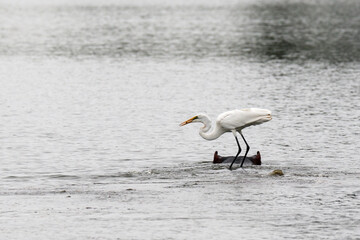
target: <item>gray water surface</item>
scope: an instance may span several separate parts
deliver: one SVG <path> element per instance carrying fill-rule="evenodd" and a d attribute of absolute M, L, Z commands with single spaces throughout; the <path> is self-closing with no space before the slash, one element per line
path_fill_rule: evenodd
<path fill-rule="evenodd" d="M 360 239 L 360 172 L 358 152 L 360 145 L 360 62 L 359 4 L 355 1 L 260 1 L 196 1 L 192 3 L 157 1 L 108 1 L 83 0 L 74 4 L 70 1 L 7 3 L 0 4 L 0 211 L 0 238 L 5 239 L 270 239 Z M 233 134 L 225 134 L 215 141 L 206 141 L 198 135 L 199 124 L 179 127 L 179 123 L 201 112 L 207 112 L 213 119 L 224 111 L 247 107 L 269 108 L 273 113 L 273 120 L 258 126 L 247 128 L 243 132 L 251 148 L 249 154 L 261 152 L 263 165 L 228 171 L 228 165 L 212 165 L 212 159 L 215 149 L 222 155 L 235 155 L 237 150 Z M 270 176 L 274 169 L 281 169 L 285 176 Z"/>

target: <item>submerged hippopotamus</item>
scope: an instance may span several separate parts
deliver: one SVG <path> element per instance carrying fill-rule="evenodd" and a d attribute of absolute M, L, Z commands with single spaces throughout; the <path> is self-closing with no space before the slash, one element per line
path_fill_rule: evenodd
<path fill-rule="evenodd" d="M 217 151 L 215 151 L 214 156 L 213 162 L 214 164 L 225 163 L 230 163 L 234 160 L 234 156 L 227 156 L 223 157 L 219 155 Z M 259 151 L 257 151 L 257 154 L 246 158 L 244 162 L 244 164 L 249 165 L 261 165 L 261 156 Z M 243 157 L 243 156 L 238 156 L 235 162 L 236 163 L 238 164 L 242 161 Z"/>

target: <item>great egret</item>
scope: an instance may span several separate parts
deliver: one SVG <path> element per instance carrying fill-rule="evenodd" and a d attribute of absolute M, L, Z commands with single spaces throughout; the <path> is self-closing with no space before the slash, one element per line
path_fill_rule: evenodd
<path fill-rule="evenodd" d="M 205 114 L 199 114 L 181 123 L 180 126 L 195 122 L 200 122 L 204 124 L 204 126 L 200 128 L 199 132 L 200 136 L 207 140 L 212 140 L 216 139 L 226 132 L 232 132 L 236 140 L 238 147 L 238 151 L 236 155 L 229 168 L 231 170 L 233 164 L 237 158 L 241 151 L 241 148 L 236 134 L 238 131 L 246 145 L 246 152 L 241 162 L 240 168 L 242 167 L 245 159 L 250 148 L 243 135 L 241 131 L 248 126 L 257 125 L 272 120 L 271 111 L 266 109 L 252 108 L 245 109 L 238 109 L 221 113 L 217 118 L 215 125 L 210 132 L 211 126 L 211 121 L 209 117 Z"/>

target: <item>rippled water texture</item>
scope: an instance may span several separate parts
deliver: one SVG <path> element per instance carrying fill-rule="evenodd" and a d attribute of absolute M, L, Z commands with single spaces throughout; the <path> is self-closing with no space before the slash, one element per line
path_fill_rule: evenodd
<path fill-rule="evenodd" d="M 3 1 L 0 6 L 0 239 L 296 239 L 360 239 L 360 172 L 358 150 L 360 146 L 360 63 L 360 4 L 356 1 L 197 1 L 190 3 L 179 1 L 109 1 L 104 3 L 94 0 L 44 2 L 46 1 Z M 215 141 L 206 141 L 198 135 L 199 125 L 191 124 L 180 128 L 178 124 L 200 112 L 207 112 L 214 120 L 220 112 L 243 107 L 260 107 L 273 111 L 273 121 L 245 129 L 243 133 L 251 147 L 249 155 L 261 151 L 263 166 L 248 166 L 229 171 L 227 164 L 213 165 L 212 159 L 215 149 L 222 155 L 235 155 L 237 150 L 233 134 L 225 134 Z M 284 171 L 284 176 L 270 176 L 275 168 Z"/>

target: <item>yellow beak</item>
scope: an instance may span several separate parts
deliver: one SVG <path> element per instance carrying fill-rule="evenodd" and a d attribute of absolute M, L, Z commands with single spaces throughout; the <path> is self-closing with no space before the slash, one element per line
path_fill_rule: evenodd
<path fill-rule="evenodd" d="M 196 116 L 194 117 L 193 117 L 181 123 L 180 122 L 180 126 L 183 126 L 190 123 L 195 119 L 198 117 Z"/>

